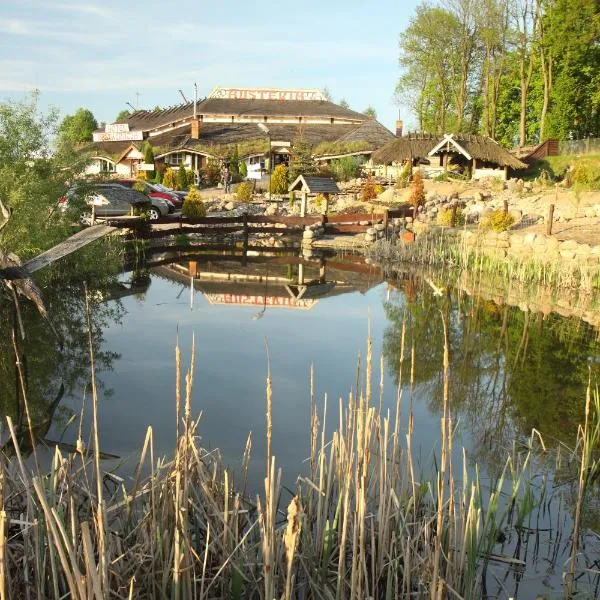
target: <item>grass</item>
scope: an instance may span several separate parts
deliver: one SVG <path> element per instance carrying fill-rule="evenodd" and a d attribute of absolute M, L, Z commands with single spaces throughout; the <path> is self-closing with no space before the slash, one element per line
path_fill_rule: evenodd
<path fill-rule="evenodd" d="M 530 285 L 542 285 L 559 289 L 576 289 L 589 293 L 600 289 L 600 266 L 573 266 L 556 261 L 552 262 L 543 262 L 528 258 L 496 257 L 484 253 L 476 246 L 468 246 L 465 241 L 450 232 L 440 229 L 418 235 L 414 243 L 408 244 L 396 244 L 380 241 L 369 249 L 369 257 L 376 262 L 390 268 L 398 268 L 403 265 L 414 264 L 430 267 L 443 267 L 458 273 L 468 271 L 481 276 L 495 277 Z"/>
<path fill-rule="evenodd" d="M 78 452 L 65 455 L 55 448 L 50 469 L 42 474 L 35 459 L 33 466 L 21 455 L 12 421 L 7 420 L 17 457 L 0 459 L 0 598 L 166 598 L 179 599 L 237 598 L 386 599 L 399 598 L 480 598 L 489 560 L 511 562 L 512 558 L 494 554 L 498 532 L 519 514 L 521 524 L 533 506 L 527 483 L 539 438 L 533 432 L 522 452 L 508 452 L 503 473 L 489 490 L 481 483 L 477 470 L 470 478 L 464 450 L 462 465 L 453 464 L 455 423 L 449 389 L 447 324 L 444 320 L 443 396 L 441 426 L 441 447 L 432 479 L 419 479 L 412 450 L 414 366 L 415 350 L 408 347 L 403 325 L 399 379 L 394 412 L 382 414 L 383 377 L 380 373 L 379 398 L 374 397 L 372 344 L 369 338 L 364 370 L 359 360 L 354 391 L 345 402 L 316 404 L 311 369 L 311 450 L 308 473 L 300 477 L 290 502 L 283 500 L 282 474 L 271 451 L 273 400 L 269 370 L 266 377 L 267 451 L 264 491 L 251 500 L 245 489 L 252 442 L 249 437 L 238 476 L 226 470 L 218 454 L 206 452 L 198 443 L 199 421 L 191 416 L 195 359 L 183 377 L 179 346 L 175 351 L 176 385 L 176 442 L 172 459 L 155 459 L 152 428 L 148 429 L 132 485 L 103 470 L 98 445 L 97 398 L 91 348 L 91 456 L 79 431 Z M 600 437 L 600 404 L 597 393 L 593 403 L 589 394 L 586 422 L 574 456 L 582 456 L 577 504 L 580 515 L 588 484 L 598 467 L 593 451 Z M 401 421 L 405 382 L 410 385 L 408 423 Z M 405 351 L 414 358 L 410 374 L 402 373 Z M 338 423 L 331 437 L 327 438 L 328 421 Z"/>
<path fill-rule="evenodd" d="M 552 156 L 535 162 L 526 171 L 523 178 L 527 180 L 535 180 L 541 177 L 546 179 L 550 182 L 557 181 L 561 181 L 567 176 L 569 169 L 573 169 L 575 173 L 573 184 L 576 189 L 583 190 L 596 190 L 600 189 L 600 154 L 586 154 L 581 156 L 569 155 Z M 578 177 L 582 180 L 578 181 Z"/>

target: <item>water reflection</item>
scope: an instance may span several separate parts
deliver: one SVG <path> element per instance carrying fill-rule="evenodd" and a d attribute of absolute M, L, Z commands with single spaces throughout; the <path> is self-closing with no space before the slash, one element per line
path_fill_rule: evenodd
<path fill-rule="evenodd" d="M 430 411 L 439 413 L 442 394 L 443 335 L 442 315 L 449 324 L 450 395 L 453 413 L 462 419 L 474 442 L 473 453 L 477 460 L 491 466 L 507 454 L 500 449 L 510 449 L 513 440 L 529 436 L 533 428 L 540 431 L 550 446 L 563 442 L 572 447 L 575 441 L 578 425 L 583 422 L 585 393 L 589 380 L 594 387 L 600 380 L 600 339 L 597 329 L 577 319 L 566 319 L 554 313 L 546 315 L 521 310 L 518 306 L 498 305 L 493 301 L 467 295 L 459 289 L 447 289 L 441 297 L 433 293 L 427 280 L 411 276 L 395 283 L 396 291 L 384 305 L 389 324 L 384 335 L 384 351 L 389 372 L 396 378 L 399 371 L 402 325 L 405 321 L 407 346 L 414 349 L 414 380 L 416 385 L 427 386 Z M 405 352 L 404 373 L 410 372 L 411 352 Z"/>

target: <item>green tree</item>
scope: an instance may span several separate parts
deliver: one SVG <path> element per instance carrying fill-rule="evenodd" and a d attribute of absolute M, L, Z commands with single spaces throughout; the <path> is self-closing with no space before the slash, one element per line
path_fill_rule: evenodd
<path fill-rule="evenodd" d="M 272 173 L 270 183 L 270 192 L 276 194 L 283 194 L 287 192 L 288 186 L 288 168 L 283 164 L 281 164 L 276 167 Z"/>
<path fill-rule="evenodd" d="M 350 106 L 348 102 L 345 98 L 342 98 L 339 102 L 339 106 L 346 109 L 350 109 Z"/>
<path fill-rule="evenodd" d="M 79 108 L 74 115 L 69 115 L 65 116 L 59 127 L 59 134 L 64 141 L 73 144 L 81 143 L 92 140 L 92 132 L 98 128 L 98 124 L 93 114 L 90 110 L 83 108 Z"/>
<path fill-rule="evenodd" d="M 289 168 L 289 178 L 292 182 L 300 175 L 311 175 L 316 173 L 317 169 L 314 161 L 312 157 L 312 148 L 307 142 L 300 138 L 293 142 Z"/>
<path fill-rule="evenodd" d="M 57 209 L 57 200 L 66 193 L 75 176 L 83 171 L 87 159 L 74 150 L 72 145 L 60 138 L 56 144 L 55 135 L 58 128 L 58 114 L 52 109 L 46 114 L 41 113 L 38 106 L 39 94 L 35 93 L 23 102 L 0 102 L 0 203 L 10 215 L 0 232 L 0 249 L 14 252 L 25 259 L 50 247 L 70 234 L 70 225 L 73 215 L 62 215 Z M 75 210 L 83 206 L 83 197 L 72 196 L 69 205 Z"/>
<path fill-rule="evenodd" d="M 124 121 L 132 114 L 130 110 L 125 109 L 120 111 L 117 115 L 115 119 L 115 122 L 119 122 Z"/>
<path fill-rule="evenodd" d="M 187 172 L 184 165 L 180 165 L 176 175 L 176 182 L 177 186 L 176 186 L 178 190 L 187 190 L 189 186 Z"/>
<path fill-rule="evenodd" d="M 144 163 L 149 164 L 154 164 L 154 155 L 152 143 L 148 142 L 145 144 L 144 155 Z M 147 172 L 147 178 L 154 178 L 155 174 L 155 171 Z"/>
<path fill-rule="evenodd" d="M 563 139 L 570 137 L 577 138 L 600 135 L 600 52 L 600 5 L 594 0 L 550 0 L 543 19 L 549 55 L 552 62 L 552 87 L 550 95 L 550 105 L 547 122 L 548 136 Z"/>
<path fill-rule="evenodd" d="M 374 107 L 370 105 L 363 111 L 364 116 L 365 115 L 371 119 L 376 119 L 377 117 L 377 113 Z"/>
<path fill-rule="evenodd" d="M 326 85 L 321 91 L 327 100 L 331 102 L 332 100 L 332 95 L 330 91 Z"/>

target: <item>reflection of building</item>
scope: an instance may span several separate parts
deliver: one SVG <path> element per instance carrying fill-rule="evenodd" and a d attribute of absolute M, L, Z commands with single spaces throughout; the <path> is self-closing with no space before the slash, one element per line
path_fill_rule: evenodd
<path fill-rule="evenodd" d="M 326 260 L 309 261 L 296 257 L 253 257 L 255 261 L 248 262 L 242 257 L 223 255 L 203 262 L 200 255 L 197 260 L 179 261 L 151 269 L 154 274 L 187 286 L 193 285 L 193 290 L 203 293 L 210 305 L 249 306 L 265 308 L 283 308 L 301 310 L 309 310 L 322 299 L 347 293 L 364 292 L 381 282 L 380 274 L 371 279 L 364 272 L 364 264 L 344 263 L 336 262 L 337 268 L 329 269 Z"/>
<path fill-rule="evenodd" d="M 368 155 L 394 137 L 393 133 L 376 121 L 360 113 L 330 102 L 319 90 L 307 90 L 228 88 L 217 87 L 203 100 L 165 109 L 152 111 L 139 110 L 120 122 L 111 124 L 93 133 L 93 143 L 86 149 L 92 154 L 92 162 L 87 172 L 115 172 L 128 175 L 122 156 L 131 146 L 141 152 L 143 142 L 150 142 L 154 148 L 157 162 L 176 167 L 183 165 L 196 171 L 205 167 L 210 159 L 221 158 L 232 146 L 237 146 L 240 158 L 245 160 L 251 174 L 265 165 L 265 160 L 268 155 L 266 137 L 257 124 L 267 124 L 271 136 L 274 164 L 287 161 L 291 143 L 300 137 L 314 147 L 324 142 L 333 143 L 337 152 L 353 151 Z"/>

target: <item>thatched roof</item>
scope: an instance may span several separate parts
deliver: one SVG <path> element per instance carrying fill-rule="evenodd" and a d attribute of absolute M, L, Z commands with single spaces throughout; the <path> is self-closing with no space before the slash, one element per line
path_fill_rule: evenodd
<path fill-rule="evenodd" d="M 354 128 L 350 131 L 336 140 L 341 143 L 362 142 L 367 142 L 371 145 L 373 149 L 378 148 L 395 139 L 394 134 L 375 119 L 371 119 L 361 124 L 358 128 Z"/>
<path fill-rule="evenodd" d="M 198 117 L 205 115 L 220 115 L 244 117 L 313 117 L 331 119 L 342 119 L 363 122 L 367 119 L 364 114 L 348 109 L 327 101 L 291 101 L 243 99 L 207 98 L 198 102 L 196 106 L 196 113 Z M 148 131 L 181 121 L 193 118 L 194 108 L 193 102 L 167 108 L 153 111 L 139 110 L 118 122 L 128 124 L 131 130 L 137 130 Z"/>
<path fill-rule="evenodd" d="M 372 159 L 375 164 L 388 164 L 413 159 L 427 158 L 432 150 L 439 144 L 445 140 L 445 136 L 425 133 L 411 133 L 406 136 L 395 139 L 373 153 Z M 479 160 L 496 164 L 501 167 L 508 166 L 515 169 L 523 169 L 527 166 L 489 137 L 466 134 L 452 134 L 452 140 L 473 158 Z M 450 152 L 460 153 L 456 147 L 451 146 Z"/>

